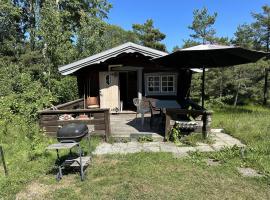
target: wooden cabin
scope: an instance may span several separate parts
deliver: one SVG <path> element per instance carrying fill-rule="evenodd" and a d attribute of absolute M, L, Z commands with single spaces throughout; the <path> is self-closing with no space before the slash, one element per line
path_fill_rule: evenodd
<path fill-rule="evenodd" d="M 129 113 L 136 112 L 136 108 L 133 104 L 133 99 L 136 98 L 140 99 L 145 98 L 171 100 L 175 100 L 180 103 L 185 101 L 189 96 L 192 74 L 192 69 L 185 69 L 174 66 L 161 66 L 152 60 L 166 55 L 168 53 L 129 42 L 124 44 L 75 62 L 59 67 L 59 72 L 63 75 L 72 75 L 77 77 L 80 98 L 83 100 L 83 104 L 76 108 L 78 113 L 78 108 L 80 108 L 82 114 L 87 108 L 89 112 L 98 112 L 98 110 L 111 113 Z M 50 109 L 40 112 L 41 118 L 48 114 L 55 112 Z M 63 114 L 66 111 L 57 111 Z M 107 122 L 111 121 L 105 117 Z M 52 119 L 57 118 L 59 114 Z M 63 110 L 63 106 L 59 108 Z M 165 130 L 169 130 L 167 126 Z M 71 104 L 68 104 L 70 109 Z M 108 126 L 106 130 L 108 131 Z"/>

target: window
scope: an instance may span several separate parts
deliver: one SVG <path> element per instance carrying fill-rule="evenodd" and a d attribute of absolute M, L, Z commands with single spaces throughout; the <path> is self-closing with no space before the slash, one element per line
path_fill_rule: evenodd
<path fill-rule="evenodd" d="M 158 73 L 154 74 L 146 74 L 145 77 L 145 82 L 146 80 L 145 87 L 146 85 L 145 89 L 146 95 L 176 95 L 176 74 L 167 74 Z"/>

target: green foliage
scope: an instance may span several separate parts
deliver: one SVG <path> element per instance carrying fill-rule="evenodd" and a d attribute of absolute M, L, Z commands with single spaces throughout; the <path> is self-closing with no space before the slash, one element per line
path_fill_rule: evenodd
<path fill-rule="evenodd" d="M 173 142 L 177 144 L 180 144 L 181 143 L 180 140 L 183 135 L 182 134 L 181 129 L 180 131 L 179 127 L 178 124 L 174 125 L 170 132 L 170 133 L 168 137 L 167 139 L 166 137 L 167 140 Z"/>
<path fill-rule="evenodd" d="M 255 38 L 257 43 L 256 47 L 260 47 L 259 48 L 268 52 L 270 47 L 270 7 L 267 5 L 266 5 L 262 7 L 263 12 L 261 13 L 252 13 L 252 15 L 256 21 L 252 24 L 253 28 L 254 28 Z"/>
<path fill-rule="evenodd" d="M 188 135 L 181 138 L 181 142 L 188 145 L 195 146 L 200 142 L 200 143 L 213 144 L 213 141 L 210 134 L 207 138 L 204 138 L 202 133 L 192 133 Z"/>
<path fill-rule="evenodd" d="M 153 142 L 153 138 L 150 136 L 144 135 L 146 136 L 141 136 L 138 138 L 138 142 L 142 142 L 140 143 L 147 142 Z"/>
<path fill-rule="evenodd" d="M 148 19 L 144 24 L 133 24 L 132 26 L 133 30 L 137 35 L 141 44 L 145 46 L 149 47 L 163 51 L 166 51 L 166 47 L 164 44 L 160 43 L 164 38 L 165 40 L 166 35 L 160 32 L 159 29 L 154 28 L 153 23 L 154 23 L 152 19 Z"/>
<path fill-rule="evenodd" d="M 65 103 L 79 98 L 78 92 L 77 81 L 76 77 L 66 76 L 59 80 L 54 79 L 52 82 L 52 94 L 57 100 L 57 102 L 61 103 Z"/>
<path fill-rule="evenodd" d="M 196 9 L 193 13 L 193 20 L 192 25 L 188 27 L 190 29 L 194 31 L 195 33 L 190 35 L 192 38 L 197 39 L 203 43 L 204 45 L 204 43 L 213 41 L 214 36 L 216 32 L 212 27 L 214 24 L 216 20 L 217 14 L 216 12 L 212 15 L 209 14 L 207 8 L 203 8 L 202 10 Z"/>

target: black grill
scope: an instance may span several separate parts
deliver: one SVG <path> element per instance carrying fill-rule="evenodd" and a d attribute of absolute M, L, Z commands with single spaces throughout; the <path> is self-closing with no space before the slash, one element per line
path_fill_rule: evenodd
<path fill-rule="evenodd" d="M 79 142 L 83 139 L 82 138 L 88 134 L 88 128 L 86 124 L 78 124 L 72 123 L 64 126 L 57 131 L 57 138 L 59 142 L 63 142 L 73 140 L 71 141 Z"/>

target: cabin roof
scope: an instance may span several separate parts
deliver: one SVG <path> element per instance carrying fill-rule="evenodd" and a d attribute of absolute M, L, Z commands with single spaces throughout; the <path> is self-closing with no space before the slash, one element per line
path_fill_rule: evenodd
<path fill-rule="evenodd" d="M 97 54 L 88 57 L 60 67 L 58 68 L 59 72 L 63 75 L 66 75 L 71 74 L 80 69 L 93 64 L 98 64 L 105 61 L 109 59 L 117 56 L 123 53 L 139 53 L 145 56 L 152 58 L 158 58 L 162 56 L 168 55 L 168 53 L 151 48 L 136 44 L 131 42 L 128 42 L 113 48 L 109 49 Z"/>

